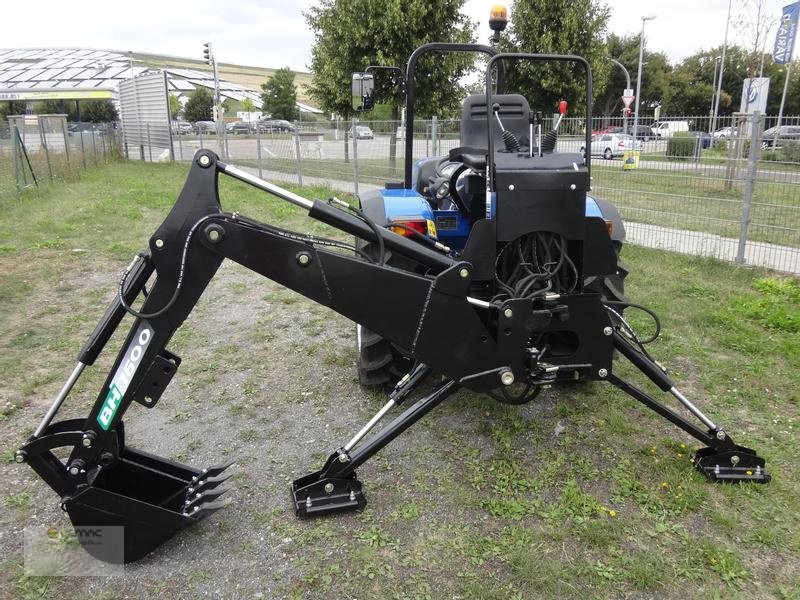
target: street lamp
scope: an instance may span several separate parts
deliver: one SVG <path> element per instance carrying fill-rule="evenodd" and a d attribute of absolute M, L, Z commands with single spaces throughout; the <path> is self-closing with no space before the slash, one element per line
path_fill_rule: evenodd
<path fill-rule="evenodd" d="M 721 59 L 721 55 L 714 58 L 715 63 L 714 66 L 714 73 L 712 83 L 712 95 L 711 104 L 709 112 L 710 117 L 713 117 L 714 111 L 714 106 L 716 94 L 717 72 L 717 68 Z M 710 119 L 709 126 L 709 133 L 713 133 L 712 124 Z"/>
<path fill-rule="evenodd" d="M 638 65 L 637 84 L 635 96 L 635 107 L 634 118 L 633 135 L 635 140 L 638 133 L 638 124 L 640 100 L 640 95 L 642 75 L 643 45 L 644 47 L 644 27 L 646 21 L 655 19 L 657 15 L 654 15 L 641 17 L 642 23 L 640 38 L 639 60 Z"/>

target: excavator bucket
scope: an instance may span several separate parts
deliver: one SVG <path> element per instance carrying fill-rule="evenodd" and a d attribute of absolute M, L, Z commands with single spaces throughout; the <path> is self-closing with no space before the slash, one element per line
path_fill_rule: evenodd
<path fill-rule="evenodd" d="M 83 544 L 84 548 L 94 557 L 107 562 L 133 562 L 145 556 L 177 533 L 227 504 L 219 498 L 229 489 L 220 486 L 230 475 L 222 473 L 229 465 L 200 470 L 133 449 L 125 449 L 117 464 L 111 468 L 102 470 L 90 485 L 84 487 L 62 503 L 76 531 L 102 527 L 122 527 L 124 553 L 120 556 L 119 548 L 108 548 L 98 544 Z"/>

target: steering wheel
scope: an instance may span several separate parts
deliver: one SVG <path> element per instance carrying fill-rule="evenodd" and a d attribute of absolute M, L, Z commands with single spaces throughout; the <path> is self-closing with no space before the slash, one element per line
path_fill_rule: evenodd
<path fill-rule="evenodd" d="M 448 197 L 465 216 L 470 217 L 470 210 L 457 190 L 457 182 L 461 175 L 467 170 L 471 168 L 463 162 L 451 160 L 449 157 L 443 157 L 436 165 L 431 187 L 437 200 L 443 200 Z"/>

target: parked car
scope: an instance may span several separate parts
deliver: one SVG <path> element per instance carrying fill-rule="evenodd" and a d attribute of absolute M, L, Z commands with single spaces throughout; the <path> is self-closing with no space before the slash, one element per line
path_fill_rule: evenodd
<path fill-rule="evenodd" d="M 677 121 L 664 121 L 658 122 L 653 125 L 652 130 L 658 138 L 668 138 L 673 136 L 679 132 L 686 132 L 690 130 L 689 121 L 683 120 Z"/>
<path fill-rule="evenodd" d="M 623 132 L 623 126 L 607 126 L 592 132 L 592 135 L 598 135 L 610 133 L 610 134 L 619 133 Z"/>
<path fill-rule="evenodd" d="M 259 131 L 267 133 L 278 132 L 296 132 L 296 126 L 287 120 L 277 119 L 271 119 L 269 120 L 263 120 L 258 122 Z"/>
<path fill-rule="evenodd" d="M 591 141 L 592 149 L 592 156 L 599 155 L 608 161 L 615 157 L 622 156 L 626 150 L 640 150 L 642 147 L 642 142 L 634 139 L 632 135 L 618 134 L 602 134 L 593 136 Z M 582 146 L 580 150 L 582 153 L 586 150 Z"/>
<path fill-rule="evenodd" d="M 241 121 L 237 121 L 229 124 L 230 126 L 229 133 L 234 135 L 241 134 L 248 134 L 253 133 L 254 127 L 252 123 Z"/>
<path fill-rule="evenodd" d="M 762 149 L 776 148 L 781 147 L 782 143 L 786 141 L 800 141 L 800 126 L 781 126 L 780 128 L 776 127 L 769 128 L 763 132 L 761 146 Z"/>
<path fill-rule="evenodd" d="M 653 130 L 650 126 L 644 125 L 637 125 L 637 130 L 635 134 L 636 139 L 639 140 L 648 141 L 656 138 L 657 137 Z M 632 136 L 633 134 L 633 126 L 631 124 L 630 130 Z"/>
<path fill-rule="evenodd" d="M 355 131 L 352 135 L 357 139 L 374 139 L 374 134 L 370 127 L 362 125 L 355 126 Z"/>
<path fill-rule="evenodd" d="M 729 126 L 715 130 L 712 135 L 714 139 L 718 139 L 723 140 L 728 139 L 736 135 L 736 128 Z"/>
<path fill-rule="evenodd" d="M 181 135 L 191 134 L 194 130 L 192 124 L 186 121 L 172 121 L 172 129 L 173 133 Z"/>
<path fill-rule="evenodd" d="M 216 125 L 213 121 L 196 121 L 193 126 L 195 134 L 215 134 L 217 130 Z"/>

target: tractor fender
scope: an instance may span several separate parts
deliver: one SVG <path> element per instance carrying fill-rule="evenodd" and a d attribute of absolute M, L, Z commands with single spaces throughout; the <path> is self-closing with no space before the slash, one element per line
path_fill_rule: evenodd
<path fill-rule="evenodd" d="M 391 220 L 403 220 L 411 218 L 420 218 L 433 221 L 434 217 L 432 209 L 426 199 L 414 190 L 396 189 L 379 189 L 365 192 L 359 195 L 361 209 L 367 217 L 380 226 L 386 226 Z"/>
<path fill-rule="evenodd" d="M 612 223 L 611 239 L 614 241 L 624 242 L 626 236 L 624 224 L 617 208 L 611 203 L 605 200 L 591 196 L 587 194 L 586 199 L 586 211 L 585 215 L 588 217 L 599 217 Z"/>

